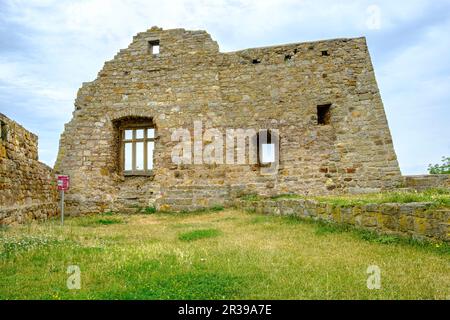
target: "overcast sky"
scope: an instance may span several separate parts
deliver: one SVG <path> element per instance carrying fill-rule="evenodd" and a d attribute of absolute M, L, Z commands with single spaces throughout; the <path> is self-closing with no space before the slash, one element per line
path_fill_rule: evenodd
<path fill-rule="evenodd" d="M 53 166 L 57 153 L 59 138 L 65 123 L 70 120 L 77 91 L 83 82 L 93 81 L 106 60 L 110 60 L 122 48 L 126 48 L 135 34 L 156 25 L 165 29 L 180 27 L 193 30 L 206 29 L 219 44 L 221 51 L 230 51 L 254 47 L 331 38 L 367 36 L 368 42 L 401 168 L 404 174 L 425 174 L 428 164 L 439 162 L 442 156 L 450 156 L 450 0 L 385 0 L 381 1 L 325 0 L 230 0 L 212 1 L 86 0 L 0 0 L 0 112 L 17 121 L 39 136 L 39 154 L 42 161 Z"/>

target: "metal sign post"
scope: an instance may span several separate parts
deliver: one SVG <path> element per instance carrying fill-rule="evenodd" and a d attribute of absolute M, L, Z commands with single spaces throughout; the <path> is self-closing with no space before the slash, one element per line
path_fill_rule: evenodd
<path fill-rule="evenodd" d="M 69 188 L 69 176 L 65 175 L 59 175 L 57 179 L 58 183 L 58 190 L 61 191 L 61 224 L 63 227 L 64 223 L 64 200 L 65 190 L 66 192 Z"/>
<path fill-rule="evenodd" d="M 64 223 L 64 192 L 65 194 L 64 190 L 61 190 L 61 224 L 63 227 Z"/>

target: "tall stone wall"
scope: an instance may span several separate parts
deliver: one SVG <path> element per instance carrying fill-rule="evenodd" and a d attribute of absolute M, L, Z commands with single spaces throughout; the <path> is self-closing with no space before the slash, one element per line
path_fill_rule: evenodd
<path fill-rule="evenodd" d="M 45 219 L 58 214 L 57 203 L 57 192 L 51 168 L 38 161 L 38 140 L 36 136 L 2 114 L 0 114 L 1 133 L 0 144 L 0 224 L 8 224 L 16 222 L 20 223 L 37 219 Z"/>
<path fill-rule="evenodd" d="M 343 39 L 285 45 L 226 53 L 221 53 L 216 42 L 205 31 L 167 30 L 153 28 L 135 36 L 129 47 L 119 52 L 112 61 L 108 61 L 93 82 L 84 83 L 77 96 L 72 120 L 66 125 L 60 141 L 60 148 L 55 170 L 71 176 L 72 187 L 67 196 L 68 212 L 73 214 L 109 210 L 122 210 L 155 204 L 168 210 L 182 210 L 228 203 L 239 193 L 277 194 L 291 192 L 302 194 L 319 194 L 375 191 L 396 186 L 402 182 L 399 168 L 365 38 Z M 259 165 L 177 165 L 172 162 L 171 154 L 176 142 L 171 142 L 171 133 L 178 128 L 187 128 L 192 134 L 194 121 L 202 121 L 203 129 L 216 128 L 225 135 L 225 129 L 278 129 L 280 136 L 280 166 L 275 175 L 262 175 Z M 117 122 L 138 117 L 151 120 L 156 128 L 153 175 L 146 177 L 126 177 L 119 169 L 118 135 Z M 317 105 L 331 104 L 330 124 L 318 126 Z M 149 52 L 149 43 L 156 40 L 160 42 L 160 54 L 154 55 Z"/>

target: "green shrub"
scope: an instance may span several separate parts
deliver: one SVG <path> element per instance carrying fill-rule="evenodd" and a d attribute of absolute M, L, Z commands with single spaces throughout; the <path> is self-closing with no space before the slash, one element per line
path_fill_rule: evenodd
<path fill-rule="evenodd" d="M 429 173 L 432 174 L 450 174 L 450 157 L 443 157 L 442 160 L 442 164 L 436 164 L 434 165 L 430 164 L 428 168 Z"/>
<path fill-rule="evenodd" d="M 156 208 L 153 206 L 149 206 L 145 208 L 144 211 L 145 214 L 153 214 L 157 212 Z"/>

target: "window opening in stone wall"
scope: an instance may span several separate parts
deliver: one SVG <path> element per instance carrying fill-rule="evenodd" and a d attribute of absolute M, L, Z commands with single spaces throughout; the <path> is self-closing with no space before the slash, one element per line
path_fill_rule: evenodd
<path fill-rule="evenodd" d="M 254 64 L 260 64 L 261 62 L 261 60 L 259 59 L 253 59 L 252 62 Z"/>
<path fill-rule="evenodd" d="M 329 56 L 330 55 L 328 51 L 329 50 L 323 50 L 322 52 L 321 50 L 322 56 Z"/>
<path fill-rule="evenodd" d="M 153 167 L 153 161 L 155 133 L 155 129 L 151 127 L 126 127 L 121 130 L 122 144 L 122 167 L 124 175 L 143 175 L 150 174 Z"/>
<path fill-rule="evenodd" d="M 318 124 L 321 125 L 329 125 L 331 122 L 331 104 L 324 104 L 326 105 L 321 105 L 317 106 L 317 112 Z"/>
<path fill-rule="evenodd" d="M 261 130 L 258 135 L 258 159 L 259 164 L 263 165 L 267 165 L 276 162 L 276 150 L 277 144 L 270 130 Z M 267 138 L 265 142 L 263 138 L 264 134 L 265 134 Z"/>
<path fill-rule="evenodd" d="M 0 120 L 0 141 L 6 141 L 7 131 L 6 123 Z"/>
<path fill-rule="evenodd" d="M 159 40 L 148 41 L 149 46 L 149 50 L 151 54 L 155 55 L 159 55 L 160 51 L 160 44 Z"/>

